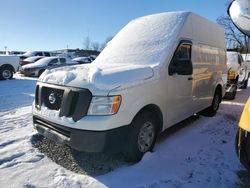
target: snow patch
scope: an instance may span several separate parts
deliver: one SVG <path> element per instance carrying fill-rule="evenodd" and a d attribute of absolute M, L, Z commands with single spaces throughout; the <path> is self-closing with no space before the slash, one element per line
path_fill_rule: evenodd
<path fill-rule="evenodd" d="M 73 124 L 74 123 L 76 122 L 71 118 L 66 117 L 64 116 L 60 117 L 59 114 L 60 112 L 56 110 L 51 110 L 44 106 L 41 106 L 41 110 L 40 112 L 42 116 L 49 117 L 59 121 L 61 121 Z"/>

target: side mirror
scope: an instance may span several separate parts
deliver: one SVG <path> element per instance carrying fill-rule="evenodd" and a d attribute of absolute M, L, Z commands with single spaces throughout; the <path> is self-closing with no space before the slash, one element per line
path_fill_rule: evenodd
<path fill-rule="evenodd" d="M 228 13 L 232 20 L 235 26 L 243 33 L 249 36 L 250 38 L 250 0 L 233 0 L 231 4 L 229 5 L 228 9 Z"/>

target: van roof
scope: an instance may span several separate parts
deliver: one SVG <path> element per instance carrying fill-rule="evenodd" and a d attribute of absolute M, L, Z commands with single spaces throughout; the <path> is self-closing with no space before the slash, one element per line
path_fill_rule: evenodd
<path fill-rule="evenodd" d="M 141 65 L 149 65 L 158 64 L 166 60 L 166 59 L 173 51 L 179 41 L 180 37 L 193 39 L 196 38 L 203 43 L 208 43 L 212 40 L 213 46 L 217 45 L 217 41 L 224 41 L 224 34 L 222 29 L 218 25 L 207 20 L 191 12 L 166 12 L 142 17 L 135 19 L 130 22 L 109 42 L 107 46 L 97 58 L 95 62 L 99 64 L 105 63 L 106 64 L 127 64 L 128 62 Z M 199 33 L 202 28 L 197 29 L 198 33 L 195 27 L 200 27 L 196 23 L 197 22 L 203 27 L 203 30 L 208 30 L 212 27 L 212 31 L 218 31 L 222 32 L 222 39 L 211 39 L 211 33 L 208 33 L 209 37 Z M 221 42 L 224 43 L 218 46 L 225 47 L 225 43 Z"/>

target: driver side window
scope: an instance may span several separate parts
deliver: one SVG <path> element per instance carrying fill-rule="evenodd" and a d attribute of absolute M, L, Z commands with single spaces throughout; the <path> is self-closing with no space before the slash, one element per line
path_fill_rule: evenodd
<path fill-rule="evenodd" d="M 176 50 L 172 59 L 169 66 L 169 75 L 177 74 L 182 75 L 191 75 L 193 71 L 192 63 L 191 58 L 192 44 L 187 42 L 181 42 L 177 49 Z"/>

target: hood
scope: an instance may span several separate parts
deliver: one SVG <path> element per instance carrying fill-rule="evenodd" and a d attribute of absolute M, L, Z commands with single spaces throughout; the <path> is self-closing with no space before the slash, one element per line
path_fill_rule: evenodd
<path fill-rule="evenodd" d="M 59 85 L 66 85 L 71 87 L 86 88 L 91 89 L 89 90 L 95 89 L 109 91 L 115 89 L 121 89 L 126 87 L 130 87 L 137 84 L 141 83 L 150 78 L 154 75 L 152 67 L 146 66 L 134 65 L 128 64 L 124 65 L 118 64 L 120 65 L 102 66 L 96 66 L 96 64 L 84 65 L 80 65 L 67 67 L 57 68 L 58 69 L 47 70 L 40 76 L 39 81 Z"/>

